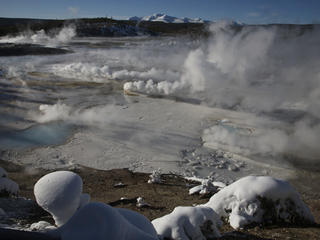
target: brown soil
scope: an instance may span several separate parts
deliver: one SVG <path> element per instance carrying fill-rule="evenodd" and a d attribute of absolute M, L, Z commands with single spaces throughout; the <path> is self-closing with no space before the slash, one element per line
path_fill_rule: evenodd
<path fill-rule="evenodd" d="M 97 201 L 107 203 L 115 207 L 119 207 L 128 208 L 139 212 L 147 217 L 151 220 L 159 217 L 171 212 L 177 206 L 190 206 L 207 202 L 210 197 L 190 196 L 187 189 L 194 184 L 178 176 L 172 175 L 163 175 L 164 184 L 148 184 L 149 174 L 131 172 L 125 169 L 120 169 L 107 171 L 97 170 L 84 167 L 80 167 L 72 170 L 82 176 L 84 188 L 83 192 L 91 194 L 91 201 Z M 275 239 L 273 240 L 304 239 L 313 240 L 320 239 L 320 225 L 308 226 L 279 226 L 257 227 L 239 231 L 234 231 L 226 222 L 220 231 L 225 235 L 220 239 Z M 0 166 L 7 170 L 11 179 L 17 182 L 20 186 L 20 195 L 24 197 L 34 199 L 33 192 L 33 187 L 38 179 L 50 171 L 30 169 L 3 161 L 0 161 Z M 306 191 L 302 190 L 302 197 L 311 210 L 315 218 L 317 223 L 320 223 L 320 203 L 319 192 Z M 137 208 L 136 203 L 136 197 L 142 197 L 151 207 Z M 42 220 L 52 221 L 50 216 L 39 210 L 39 217 L 37 221 Z M 293 183 L 298 189 L 303 189 L 300 181 L 295 180 Z M 125 185 L 121 187 L 114 186 L 120 182 Z M 127 200 L 120 201 L 120 197 L 125 197 Z M 36 222 L 34 218 L 29 221 Z"/>

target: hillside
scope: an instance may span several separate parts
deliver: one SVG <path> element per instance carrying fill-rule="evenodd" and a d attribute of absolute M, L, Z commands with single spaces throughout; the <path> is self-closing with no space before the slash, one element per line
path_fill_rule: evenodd
<path fill-rule="evenodd" d="M 132 20 L 116 20 L 108 18 L 88 18 L 65 20 L 30 19 L 8 18 L 0 18 L 0 36 L 11 35 L 15 35 L 21 32 L 30 31 L 37 31 L 44 29 L 47 34 L 54 31 L 58 28 L 72 24 L 76 26 L 78 36 L 124 36 L 147 35 L 178 34 L 184 34 L 188 33 L 195 34 L 203 34 L 206 28 L 204 23 L 184 23 L 178 24 L 172 23 L 145 21 L 139 22 Z"/>
<path fill-rule="evenodd" d="M 194 18 L 196 19 L 188 18 L 179 18 L 171 16 L 165 14 L 157 13 L 159 14 L 154 14 L 150 16 L 141 17 L 137 17 L 137 16 L 129 18 L 129 20 L 138 21 L 149 21 L 156 22 L 173 23 L 204 23 L 209 21 L 202 20 L 201 18 Z"/>
<path fill-rule="evenodd" d="M 62 20 L 40 19 L 8 18 L 0 18 L 0 36 L 11 35 L 17 35 L 23 32 L 35 32 L 43 29 L 47 35 L 54 35 L 64 26 L 72 25 L 76 27 L 77 36 L 82 37 L 110 37 L 133 36 L 150 35 L 148 36 L 169 35 L 182 35 L 187 34 L 193 36 L 209 36 L 209 22 L 200 23 L 190 22 L 178 23 L 162 21 L 153 21 L 151 17 L 146 20 L 142 19 L 141 22 L 138 17 L 134 18 L 131 20 L 116 20 L 108 18 L 87 18 Z M 300 35 L 307 31 L 311 31 L 319 26 L 315 24 L 302 25 L 290 24 L 280 24 L 252 25 L 238 24 L 235 22 L 231 22 L 230 26 L 236 30 L 240 30 L 243 28 L 255 28 L 260 27 L 271 28 L 275 28 L 287 37 Z"/>

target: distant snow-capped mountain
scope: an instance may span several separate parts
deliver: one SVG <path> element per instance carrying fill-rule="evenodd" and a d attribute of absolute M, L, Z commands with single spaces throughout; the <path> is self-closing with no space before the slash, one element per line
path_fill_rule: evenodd
<path fill-rule="evenodd" d="M 130 18 L 129 19 L 129 20 L 136 21 L 150 21 L 157 22 L 174 23 L 203 23 L 208 21 L 205 21 L 200 18 L 190 19 L 192 18 L 179 18 L 171 16 L 169 16 L 165 14 L 154 14 L 150 16 L 140 17 L 135 16 Z"/>

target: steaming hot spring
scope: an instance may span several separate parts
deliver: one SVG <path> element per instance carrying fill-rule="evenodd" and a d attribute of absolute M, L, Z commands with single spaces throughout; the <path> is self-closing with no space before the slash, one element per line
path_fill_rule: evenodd
<path fill-rule="evenodd" d="M 314 220 L 309 210 L 301 200 L 299 195 L 286 180 L 300 178 L 302 184 L 313 186 L 312 180 L 305 177 L 312 173 L 319 177 L 320 106 L 319 33 L 317 29 L 295 34 L 280 27 L 244 26 L 236 29 L 232 23 L 218 22 L 210 25 L 208 37 L 195 38 L 184 36 L 142 36 L 118 38 L 77 37 L 74 27 L 65 27 L 54 36 L 48 35 L 43 31 L 1 38 L 0 43 L 21 44 L 37 44 L 43 47 L 63 50 L 65 54 L 12 56 L 0 57 L 0 132 L 0 160 L 25 166 L 31 171 L 39 168 L 52 171 L 76 169 L 79 165 L 101 170 L 128 169 L 134 172 L 173 174 L 198 181 L 205 180 L 220 183 L 219 192 L 214 195 L 207 204 L 196 207 L 178 207 L 168 215 L 151 223 L 135 213 L 122 212 L 101 203 L 88 203 L 89 198 L 82 198 L 82 179 L 72 173 L 61 172 L 65 178 L 48 178 L 47 181 L 64 180 L 61 185 L 75 184 L 77 190 L 71 198 L 73 209 L 56 208 L 39 197 L 39 205 L 52 214 L 63 239 L 71 239 L 72 231 L 79 224 L 91 224 L 82 216 L 98 217 L 103 225 L 109 217 L 126 226 L 139 239 L 156 239 L 158 235 L 182 239 L 202 239 L 203 227 L 209 225 L 211 236 L 219 236 L 220 216 L 226 218 L 235 229 L 255 223 L 276 218 L 287 221 L 292 214 L 310 222 Z M 265 199 L 272 202 L 275 215 L 265 216 L 263 206 Z M 134 215 L 146 224 L 140 227 L 130 218 Z M 197 190 L 206 192 L 208 185 L 202 184 Z M 249 185 L 254 189 L 244 197 L 244 195 Z M 47 188 L 34 188 L 37 194 Z M 191 232 L 180 231 L 190 226 Z M 60 195 L 62 190 L 58 186 L 56 194 Z M 191 235 L 195 238 L 184 238 Z"/>

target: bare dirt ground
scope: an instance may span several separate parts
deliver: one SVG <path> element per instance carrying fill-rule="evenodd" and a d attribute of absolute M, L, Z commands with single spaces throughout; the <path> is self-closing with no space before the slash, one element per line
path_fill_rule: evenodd
<path fill-rule="evenodd" d="M 139 212 L 147 217 L 151 220 L 162 216 L 172 211 L 177 206 L 190 206 L 194 204 L 199 204 L 207 202 L 210 196 L 204 197 L 195 195 L 191 197 L 188 193 L 188 188 L 196 183 L 190 182 L 179 176 L 171 175 L 163 175 L 164 184 L 148 184 L 149 174 L 141 173 L 134 173 L 124 169 L 105 171 L 81 167 L 72 170 L 82 176 L 84 188 L 83 192 L 91 194 L 91 201 L 97 201 L 106 203 L 116 207 L 128 208 Z M 317 222 L 314 226 L 267 226 L 256 227 L 239 231 L 234 231 L 226 222 L 220 231 L 224 234 L 221 239 L 272 239 L 276 240 L 303 239 L 313 240 L 320 239 L 320 193 L 317 189 L 320 180 L 311 174 L 300 173 L 297 179 L 293 179 L 291 182 L 298 190 L 302 195 L 303 199 L 310 208 Z M 11 179 L 17 182 L 20 186 L 20 196 L 33 199 L 33 187 L 36 181 L 49 171 L 30 169 L 3 161 L 0 161 L 0 166 L 7 170 Z M 24 219 L 20 220 L 26 224 L 41 220 L 45 220 L 53 223 L 53 221 L 47 213 L 35 207 L 32 211 L 36 213 Z M 142 197 L 151 207 L 137 208 L 136 203 L 136 197 Z M 116 186 L 120 181 L 123 185 L 120 187 Z M 120 200 L 123 196 L 126 200 Z"/>

